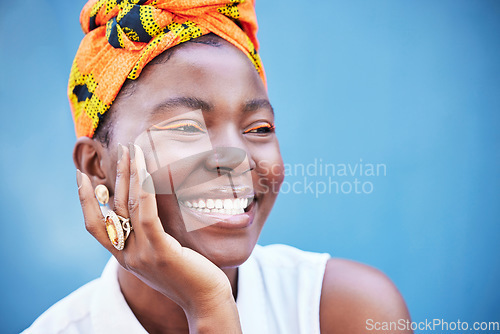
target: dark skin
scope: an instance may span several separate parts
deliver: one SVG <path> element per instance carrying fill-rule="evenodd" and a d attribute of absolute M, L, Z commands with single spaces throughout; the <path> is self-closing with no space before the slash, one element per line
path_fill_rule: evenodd
<path fill-rule="evenodd" d="M 189 43 L 177 48 L 168 61 L 147 66 L 129 94 L 119 95 L 113 106 L 114 120 L 111 141 L 107 147 L 89 138 L 78 138 L 74 151 L 75 166 L 83 173 L 79 177 L 79 191 L 87 230 L 115 256 L 121 265 L 118 274 L 121 289 L 130 307 L 145 329 L 151 333 L 241 333 L 235 301 L 237 282 L 237 268 L 250 256 L 266 219 L 275 201 L 279 187 L 283 180 L 283 165 L 276 136 L 273 129 L 274 117 L 265 86 L 246 55 L 222 39 L 219 47 Z M 369 267 L 345 260 L 330 259 L 325 272 L 320 309 L 321 333 L 358 333 L 366 331 L 366 318 L 378 321 L 395 321 L 409 318 L 405 304 L 396 288 L 383 274 Z M 193 179 L 202 179 L 219 172 L 221 168 L 234 171 L 236 185 L 253 187 L 254 202 L 247 213 L 238 216 L 243 225 L 237 228 L 214 224 L 227 216 L 209 217 L 210 223 L 206 227 L 187 232 L 185 222 L 186 217 L 198 217 L 178 203 L 180 196 L 188 198 L 218 196 L 217 189 L 225 185 L 222 177 L 196 188 L 190 187 Z M 157 189 L 165 175 L 153 172 L 155 160 L 152 152 L 146 148 L 144 133 L 155 124 L 166 124 L 176 129 L 167 131 L 163 141 L 171 144 L 156 149 L 172 162 L 196 154 L 187 166 L 174 173 L 179 184 L 186 185 L 176 195 L 147 193 L 141 185 L 148 180 L 145 170 L 156 176 L 154 185 Z M 112 196 L 110 201 L 117 214 L 130 218 L 134 228 L 124 250 L 118 251 L 110 245 L 93 191 L 98 184 L 106 184 Z M 245 168 L 238 170 L 239 160 L 226 151 L 199 153 L 207 137 L 213 148 L 233 147 L 245 152 L 247 157 Z M 118 143 L 134 143 L 138 145 L 120 147 L 121 156 L 118 160 Z M 202 195 L 194 195 L 192 189 L 198 189 Z M 195 123 L 202 131 L 195 129 Z"/>

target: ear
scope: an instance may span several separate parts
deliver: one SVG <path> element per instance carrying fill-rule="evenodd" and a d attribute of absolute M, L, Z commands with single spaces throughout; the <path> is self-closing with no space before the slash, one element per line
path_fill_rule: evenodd
<path fill-rule="evenodd" d="M 112 183 L 111 179 L 112 177 L 109 173 L 109 169 L 108 167 L 110 163 L 106 148 L 99 142 L 87 137 L 81 137 L 76 140 L 73 152 L 73 158 L 75 166 L 89 177 L 92 183 L 93 187 L 95 187 L 99 184 L 105 184 L 108 188 Z"/>

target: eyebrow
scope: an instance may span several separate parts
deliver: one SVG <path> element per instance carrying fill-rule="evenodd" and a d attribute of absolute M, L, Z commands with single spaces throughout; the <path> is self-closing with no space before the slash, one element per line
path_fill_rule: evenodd
<path fill-rule="evenodd" d="M 152 108 L 152 113 L 155 114 L 163 112 L 166 109 L 172 109 L 178 107 L 185 107 L 189 108 L 193 110 L 198 110 L 200 109 L 208 112 L 213 110 L 214 106 L 210 103 L 204 100 L 194 97 L 175 97 L 160 102 Z M 246 101 L 243 107 L 243 112 L 251 112 L 256 111 L 260 109 L 267 109 L 271 111 L 274 116 L 274 111 L 272 106 L 267 99 L 251 99 L 253 100 Z"/>
<path fill-rule="evenodd" d="M 191 109 L 196 110 L 200 109 L 205 111 L 209 111 L 213 109 L 213 106 L 209 103 L 205 101 L 198 98 L 192 97 L 175 97 L 163 101 L 154 106 L 152 109 L 153 114 L 159 113 L 166 109 L 172 109 L 176 107 L 186 107 Z"/>
<path fill-rule="evenodd" d="M 244 106 L 243 111 L 247 112 L 251 112 L 256 111 L 260 109 L 269 109 L 272 113 L 274 116 L 274 110 L 271 104 L 268 99 L 252 99 L 254 100 L 247 101 Z"/>

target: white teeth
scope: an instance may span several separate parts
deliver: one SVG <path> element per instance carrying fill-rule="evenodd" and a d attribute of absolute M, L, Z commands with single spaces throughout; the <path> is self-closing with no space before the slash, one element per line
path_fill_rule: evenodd
<path fill-rule="evenodd" d="M 210 213 L 220 213 L 230 215 L 235 215 L 244 213 L 245 207 L 246 209 L 252 200 L 248 198 L 237 198 L 235 199 L 211 199 L 192 201 L 184 201 L 183 204 L 187 207 L 197 211 L 197 212 Z"/>
<path fill-rule="evenodd" d="M 213 199 L 207 199 L 207 200 L 206 204 L 207 208 L 212 209 L 215 207 L 215 204 Z"/>
<path fill-rule="evenodd" d="M 216 200 L 215 201 L 215 208 L 220 209 L 224 208 L 223 207 L 223 203 L 222 200 L 218 199 Z"/>
<path fill-rule="evenodd" d="M 224 209 L 227 210 L 232 210 L 233 208 L 233 201 L 230 199 L 225 199 L 224 202 Z"/>
<path fill-rule="evenodd" d="M 239 199 L 234 199 L 233 204 L 233 208 L 237 210 L 241 209 L 241 200 Z"/>

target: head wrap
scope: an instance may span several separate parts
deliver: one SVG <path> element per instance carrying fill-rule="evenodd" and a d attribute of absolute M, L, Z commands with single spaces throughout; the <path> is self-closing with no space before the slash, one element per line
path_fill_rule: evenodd
<path fill-rule="evenodd" d="M 86 136 L 92 138 L 102 118 L 109 109 L 126 79 L 136 79 L 147 64 L 164 51 L 179 44 L 212 32 L 228 41 L 247 54 L 265 83 L 265 74 L 258 54 L 257 24 L 253 0 L 94 0 L 90 0 L 84 7 L 81 13 L 80 20 L 85 36 L 80 45 L 73 63 L 68 84 L 68 93 L 77 137 Z"/>

